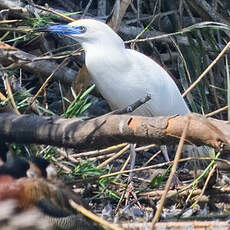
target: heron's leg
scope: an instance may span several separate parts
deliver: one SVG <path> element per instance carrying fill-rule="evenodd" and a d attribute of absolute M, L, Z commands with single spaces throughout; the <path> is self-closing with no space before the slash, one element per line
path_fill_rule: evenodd
<path fill-rule="evenodd" d="M 129 176 L 128 187 L 125 195 L 126 199 L 125 205 L 128 205 L 128 201 L 131 193 L 133 197 L 136 201 L 139 208 L 142 209 L 141 205 L 137 199 L 136 192 L 135 194 L 133 183 L 133 172 L 130 172 Z M 136 153 L 134 144 L 130 144 L 130 170 L 134 169 L 136 157 Z"/>
<path fill-rule="evenodd" d="M 165 145 L 161 145 L 160 148 L 164 156 L 166 162 L 169 162 L 170 160 L 168 154 L 167 146 Z M 178 187 L 176 186 L 181 185 L 181 183 L 177 175 L 177 173 L 175 173 L 173 178 L 172 181 L 171 186 L 169 187 L 174 188 L 175 186 Z"/>
<path fill-rule="evenodd" d="M 134 144 L 130 144 L 130 170 L 134 169 L 136 158 L 136 153 Z M 129 176 L 129 180 L 131 181 L 133 177 L 133 172 L 130 172 Z"/>
<path fill-rule="evenodd" d="M 164 156 L 166 162 L 169 162 L 170 160 L 168 155 L 167 146 L 165 145 L 161 145 L 160 148 Z"/>

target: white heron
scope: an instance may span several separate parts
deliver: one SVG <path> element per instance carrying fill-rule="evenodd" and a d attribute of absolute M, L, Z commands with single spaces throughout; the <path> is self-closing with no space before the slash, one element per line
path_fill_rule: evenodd
<path fill-rule="evenodd" d="M 165 69 L 150 58 L 141 53 L 134 50 L 125 48 L 123 40 L 107 25 L 101 21 L 90 19 L 81 19 L 65 25 L 55 25 L 42 28 L 38 31 L 50 32 L 58 34 L 63 34 L 68 36 L 80 43 L 85 52 L 85 62 L 87 69 L 101 94 L 107 101 L 112 110 L 123 108 L 146 96 L 147 94 L 151 95 L 151 99 L 133 112 L 137 115 L 152 116 L 185 115 L 191 113 L 177 86 Z"/>
<path fill-rule="evenodd" d="M 175 83 L 165 69 L 148 57 L 141 53 L 131 49 L 126 49 L 123 40 L 107 25 L 103 22 L 91 19 L 83 19 L 64 25 L 55 25 L 40 29 L 40 31 L 48 31 L 53 33 L 66 35 L 79 42 L 85 51 L 85 62 L 87 69 L 101 94 L 107 101 L 112 110 L 123 108 L 146 96 L 147 94 L 151 95 L 151 100 L 146 103 L 137 109 L 134 113 L 138 115 L 149 116 L 163 116 L 179 114 L 184 115 L 190 112 Z"/>

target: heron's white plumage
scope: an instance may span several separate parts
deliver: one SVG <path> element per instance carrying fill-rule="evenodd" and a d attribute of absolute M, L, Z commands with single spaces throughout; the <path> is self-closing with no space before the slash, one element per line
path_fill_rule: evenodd
<path fill-rule="evenodd" d="M 97 87 L 102 95 L 107 101 L 112 109 L 119 109 L 127 106 L 133 103 L 149 94 L 151 95 L 151 99 L 133 112 L 137 115 L 150 116 L 184 115 L 190 112 L 175 83 L 166 71 L 158 64 L 148 57 L 134 50 L 126 49 L 123 40 L 108 26 L 104 23 L 93 19 L 81 19 L 66 25 L 56 25 L 46 28 L 42 28 L 38 31 L 48 31 L 59 34 L 64 34 L 74 39 L 80 43 L 85 51 L 85 61 L 87 68 Z M 205 145 L 198 148 L 199 155 L 208 155 L 209 153 Z"/>
<path fill-rule="evenodd" d="M 150 93 L 152 99 L 140 107 L 135 112 L 135 114 L 146 116 L 173 115 L 178 114 L 183 115 L 190 112 L 175 83 L 166 71 L 158 64 L 148 57 L 139 52 L 130 49 L 126 49 L 122 40 L 110 27 L 103 23 L 92 19 L 82 19 L 69 24 L 73 26 L 83 26 L 87 29 L 85 32 L 79 35 L 72 34 L 68 35 L 80 42 L 85 51 L 85 60 L 87 68 L 97 87 L 102 95 L 108 102 L 112 109 L 118 109 L 129 105 Z"/>

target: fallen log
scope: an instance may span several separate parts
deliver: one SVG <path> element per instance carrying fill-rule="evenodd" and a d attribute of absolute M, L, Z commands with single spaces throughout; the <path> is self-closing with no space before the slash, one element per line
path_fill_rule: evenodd
<path fill-rule="evenodd" d="M 93 149 L 102 148 L 116 144 L 127 142 L 142 144 L 148 144 L 153 143 L 161 145 L 177 143 L 182 133 L 184 127 L 188 118 L 190 119 L 190 123 L 186 137 L 188 143 L 199 145 L 208 145 L 214 148 L 221 149 L 229 149 L 230 145 L 230 125 L 225 121 L 213 119 L 208 119 L 202 116 L 195 114 L 190 114 L 186 116 L 147 117 L 128 115 L 105 115 L 90 120 L 72 119 L 66 119 L 59 117 L 45 117 L 34 115 L 17 115 L 13 113 L 0 113 L 0 140 L 11 143 L 23 143 L 46 144 L 50 145 L 75 148 L 80 151 L 92 150 Z"/>

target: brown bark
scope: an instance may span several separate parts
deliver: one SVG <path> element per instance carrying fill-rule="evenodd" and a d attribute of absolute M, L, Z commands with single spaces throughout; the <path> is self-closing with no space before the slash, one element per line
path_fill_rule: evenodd
<path fill-rule="evenodd" d="M 114 5 L 114 7 L 111 16 L 107 19 L 107 23 L 113 30 L 117 32 L 119 30 L 121 22 L 125 14 L 127 9 L 131 2 L 131 0 L 117 0 Z"/>
<path fill-rule="evenodd" d="M 31 15 L 21 2 L 17 1 L 1 0 L 0 5 L 0 9 L 8 9 L 9 11 L 9 15 L 14 16 L 18 18 L 29 18 Z"/>
<path fill-rule="evenodd" d="M 2 113 L 0 116 L 0 140 L 8 142 L 24 143 L 47 144 L 57 146 L 72 147 L 82 151 L 106 147 L 115 144 L 127 142 L 142 144 L 149 144 L 151 143 L 162 144 L 177 143 L 187 120 L 187 116 L 159 117 L 146 117 L 127 115 L 108 115 L 85 121 L 78 119 L 66 119 L 58 117 L 41 117 L 34 115 L 18 115 L 11 113 Z M 217 148 L 222 148 L 229 149 L 230 145 L 230 125 L 223 121 L 219 120 L 207 119 L 198 115 L 190 114 L 191 120 L 186 138 L 188 142 L 200 145 L 208 145 Z"/>
<path fill-rule="evenodd" d="M 8 45 L 2 42 L 0 42 L 0 63 L 5 64 L 3 65 L 11 68 L 21 67 L 26 70 L 33 73 L 37 74 L 45 78 L 45 79 L 56 69 L 58 65 L 54 62 L 47 60 L 35 61 L 33 61 L 37 59 L 37 57 L 33 55 L 20 50 L 14 47 Z M 57 71 L 54 75 L 55 79 L 65 84 L 69 84 L 70 85 L 76 74 L 76 72 L 67 67 L 63 67 Z"/>
<path fill-rule="evenodd" d="M 211 6 L 208 2 L 203 0 L 199 0 L 189 1 L 187 0 L 187 3 L 196 10 L 196 12 L 200 15 L 203 20 L 209 21 L 209 20 L 226 24 L 229 24 L 229 19 L 227 18 L 225 18 L 217 12 L 215 8 Z"/>
<path fill-rule="evenodd" d="M 201 0 L 193 0 L 195 1 L 186 0 L 187 3 L 194 9 L 196 13 L 198 13 L 203 20 L 210 21 L 210 20 L 213 21 L 229 25 L 229 19 L 223 16 L 216 11 L 215 8 L 210 5 L 207 1 Z M 228 36 L 229 38 L 230 34 L 228 31 L 224 30 L 225 34 L 229 35 Z"/>

